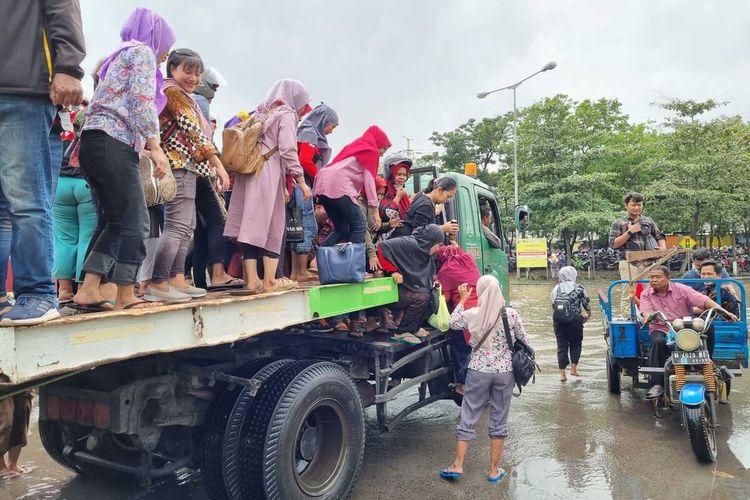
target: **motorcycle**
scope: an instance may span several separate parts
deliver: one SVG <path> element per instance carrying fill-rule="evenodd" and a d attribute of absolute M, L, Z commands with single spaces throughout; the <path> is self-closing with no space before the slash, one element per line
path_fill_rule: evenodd
<path fill-rule="evenodd" d="M 667 344 L 671 349 L 671 354 L 664 367 L 666 383 L 663 394 L 652 402 L 655 414 L 659 417 L 659 410 L 677 408 L 681 410 L 682 425 L 687 430 L 694 453 L 700 462 L 708 463 L 715 462 L 717 453 L 715 432 L 718 426 L 717 405 L 719 399 L 726 399 L 731 388 L 731 372 L 725 367 L 717 367 L 711 358 L 707 346 L 708 333 L 716 316 L 716 310 L 710 309 L 698 317 L 677 318 L 670 323 L 662 312 L 654 312 L 645 324 L 658 319 L 668 326 Z"/>

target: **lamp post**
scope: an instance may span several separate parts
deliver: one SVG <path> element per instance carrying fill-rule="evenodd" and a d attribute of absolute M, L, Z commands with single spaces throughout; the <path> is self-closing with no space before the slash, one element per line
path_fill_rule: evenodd
<path fill-rule="evenodd" d="M 516 90 L 522 83 L 539 74 L 553 69 L 558 65 L 554 62 L 548 62 L 543 68 L 512 85 L 486 92 L 481 92 L 477 94 L 477 98 L 482 99 L 493 93 L 505 90 L 512 89 L 513 93 L 513 108 L 514 112 L 513 119 L 513 133 L 514 155 L 514 194 L 515 206 L 519 207 L 519 193 L 518 176 L 517 153 L 517 109 Z"/>

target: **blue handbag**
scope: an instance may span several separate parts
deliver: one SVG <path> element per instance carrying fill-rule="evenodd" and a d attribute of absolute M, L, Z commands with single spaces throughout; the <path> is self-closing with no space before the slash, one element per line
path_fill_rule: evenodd
<path fill-rule="evenodd" d="M 326 247 L 318 247 L 316 256 L 319 274 L 320 283 L 324 285 L 338 283 L 359 283 L 364 281 L 365 277 L 365 266 L 366 262 L 365 253 L 365 244 L 342 243 L 334 246 Z"/>

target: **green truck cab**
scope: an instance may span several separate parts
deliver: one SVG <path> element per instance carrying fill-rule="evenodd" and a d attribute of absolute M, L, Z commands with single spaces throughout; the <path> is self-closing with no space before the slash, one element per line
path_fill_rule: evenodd
<path fill-rule="evenodd" d="M 445 205 L 443 214 L 438 217 L 441 224 L 450 220 L 456 220 L 459 225 L 458 241 L 462 249 L 473 256 L 481 274 L 491 274 L 498 279 L 505 296 L 509 299 L 509 288 L 507 244 L 496 198 L 489 186 L 477 179 L 460 173 L 450 172 L 442 174 L 457 180 L 457 194 Z M 438 176 L 437 167 L 413 167 L 410 180 L 413 193 L 424 189 L 430 180 Z M 490 243 L 482 227 L 481 212 L 483 207 L 487 207 L 492 215 L 488 229 L 500 240 L 500 248 L 494 248 Z"/>

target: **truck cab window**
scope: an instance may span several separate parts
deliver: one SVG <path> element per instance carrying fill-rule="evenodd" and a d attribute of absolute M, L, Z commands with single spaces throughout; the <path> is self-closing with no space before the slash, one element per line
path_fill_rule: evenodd
<path fill-rule="evenodd" d="M 498 213 L 496 202 L 491 198 L 480 195 L 478 198 L 483 235 L 487 240 L 491 247 L 500 249 L 504 248 L 502 233 L 502 229 Z"/>

